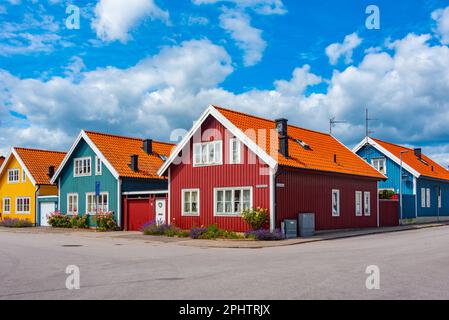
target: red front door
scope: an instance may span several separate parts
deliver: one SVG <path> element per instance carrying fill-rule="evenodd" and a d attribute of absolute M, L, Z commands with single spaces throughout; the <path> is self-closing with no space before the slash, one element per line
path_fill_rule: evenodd
<path fill-rule="evenodd" d="M 128 219 L 128 231 L 141 231 L 142 226 L 147 223 L 155 220 L 154 211 L 150 203 L 150 199 L 127 199 L 128 205 L 127 211 Z"/>

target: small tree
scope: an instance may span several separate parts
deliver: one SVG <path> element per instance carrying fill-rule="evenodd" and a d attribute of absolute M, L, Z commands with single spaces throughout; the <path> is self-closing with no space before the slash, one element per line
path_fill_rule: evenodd
<path fill-rule="evenodd" d="M 269 210 L 258 207 L 259 208 L 244 210 L 242 213 L 242 217 L 245 222 L 249 224 L 252 230 L 258 230 L 262 229 L 266 227 L 269 220 L 268 211 Z"/>

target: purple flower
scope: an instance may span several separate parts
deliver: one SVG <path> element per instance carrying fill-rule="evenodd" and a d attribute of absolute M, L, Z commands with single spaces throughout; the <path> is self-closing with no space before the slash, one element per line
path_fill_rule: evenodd
<path fill-rule="evenodd" d="M 270 232 L 269 230 L 261 229 L 259 230 L 246 232 L 244 237 L 253 237 L 257 240 L 262 241 L 278 241 L 283 240 L 285 239 L 285 235 L 279 230 L 275 230 L 274 232 Z"/>

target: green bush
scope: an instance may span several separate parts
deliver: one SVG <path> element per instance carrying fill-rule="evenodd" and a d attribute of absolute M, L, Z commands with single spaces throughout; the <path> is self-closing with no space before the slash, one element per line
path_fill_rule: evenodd
<path fill-rule="evenodd" d="M 388 190 L 382 190 L 379 194 L 380 199 L 384 199 L 388 200 L 392 199 L 392 198 L 396 193 L 394 191 Z"/>
<path fill-rule="evenodd" d="M 142 227 L 143 233 L 146 235 L 160 236 L 175 237 L 184 238 L 189 236 L 189 232 L 184 230 L 182 230 L 172 225 L 169 225 L 165 224 L 159 225 L 154 222 L 150 222 Z"/>
<path fill-rule="evenodd" d="M 27 228 L 35 226 L 27 219 L 24 220 L 15 218 L 6 218 L 0 221 L 0 226 L 10 228 Z"/>
<path fill-rule="evenodd" d="M 48 217 L 48 221 L 49 225 L 55 228 L 72 228 L 71 218 L 70 217 L 66 215 L 63 215 L 58 211 L 53 213 Z"/>
<path fill-rule="evenodd" d="M 89 217 L 86 213 L 85 215 L 77 215 L 72 217 L 71 220 L 71 227 L 77 229 L 88 229 L 89 227 L 88 221 Z"/>
<path fill-rule="evenodd" d="M 190 231 L 190 237 L 193 239 L 204 239 L 208 240 L 223 239 L 241 239 L 244 237 L 234 232 L 227 231 L 222 229 L 219 229 L 216 225 L 212 225 L 207 228 L 195 228 Z"/>
<path fill-rule="evenodd" d="M 117 231 L 118 229 L 117 223 L 116 223 L 114 215 L 112 212 L 108 212 L 110 213 L 99 214 L 99 215 L 95 217 L 97 228 L 100 231 L 106 232 L 109 231 Z"/>
<path fill-rule="evenodd" d="M 259 208 L 246 210 L 242 212 L 242 219 L 250 226 L 252 230 L 258 230 L 262 229 L 267 226 L 267 225 L 269 221 L 268 211 L 269 210 L 258 207 Z"/>

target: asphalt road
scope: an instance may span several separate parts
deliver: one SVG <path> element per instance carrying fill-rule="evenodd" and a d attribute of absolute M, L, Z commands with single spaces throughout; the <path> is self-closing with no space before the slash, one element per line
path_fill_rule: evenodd
<path fill-rule="evenodd" d="M 320 242 L 284 247 L 257 249 L 221 249 L 188 247 L 175 243 L 146 242 L 139 240 L 84 237 L 76 234 L 17 233 L 0 230 L 0 299 L 227 299 L 439 299 L 449 299 L 449 227 L 427 229 Z M 65 283 L 68 276 L 65 272 L 68 265 L 77 265 L 80 270 L 80 290 L 67 290 Z M 377 265 L 380 270 L 380 290 L 368 290 L 365 285 L 368 276 L 365 272 L 368 265 Z"/>

